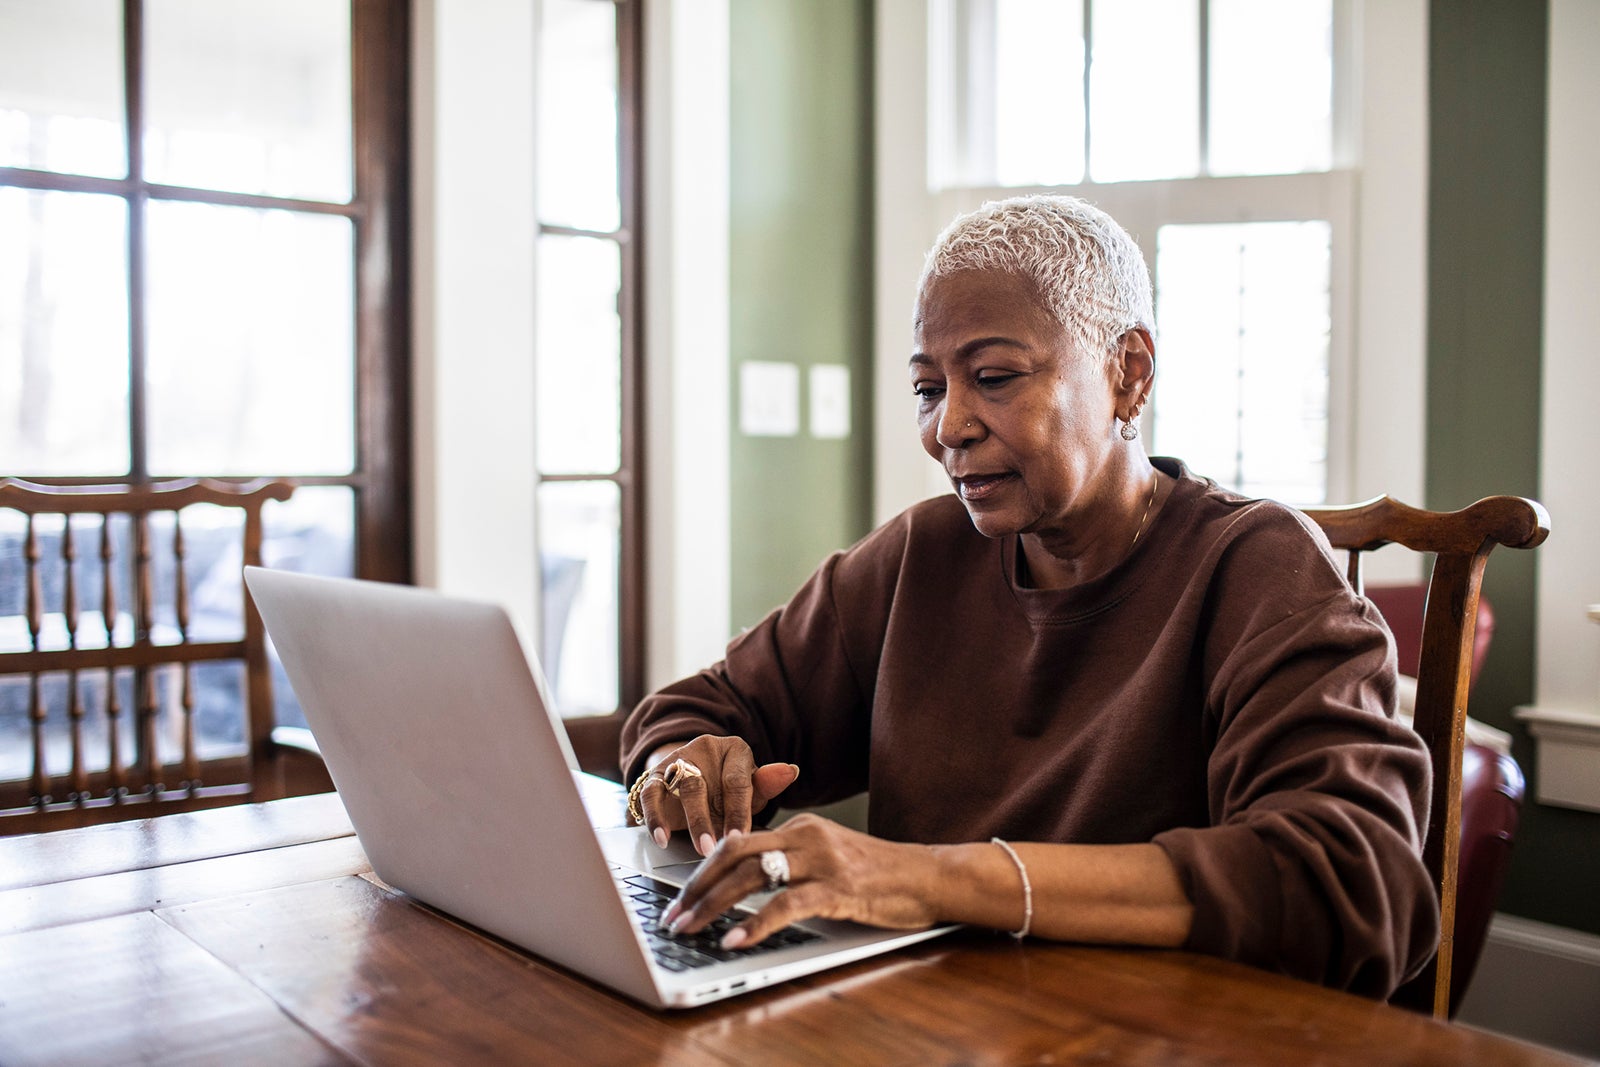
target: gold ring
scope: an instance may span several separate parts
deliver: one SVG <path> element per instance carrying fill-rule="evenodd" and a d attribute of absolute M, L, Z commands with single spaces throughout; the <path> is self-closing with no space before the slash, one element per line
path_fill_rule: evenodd
<path fill-rule="evenodd" d="M 669 793 L 677 797 L 681 788 L 688 778 L 703 778 L 703 773 L 695 764 L 680 758 L 668 766 L 662 778 L 663 784 Z"/>

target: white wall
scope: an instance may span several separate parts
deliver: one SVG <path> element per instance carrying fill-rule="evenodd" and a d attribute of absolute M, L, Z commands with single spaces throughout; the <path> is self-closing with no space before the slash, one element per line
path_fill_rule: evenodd
<path fill-rule="evenodd" d="M 449 593 L 502 603 L 529 642 L 536 636 L 537 565 L 533 532 L 533 321 L 530 309 L 534 290 L 533 142 L 534 104 L 534 29 L 532 5 L 516 0 L 414 0 L 414 168 L 413 175 L 415 559 L 417 582 Z"/>
<path fill-rule="evenodd" d="M 1361 5 L 1358 30 L 1360 75 L 1358 253 L 1354 398 L 1360 430 L 1353 437 L 1352 500 L 1362 500 L 1383 493 L 1420 506 L 1424 500 L 1428 152 L 1428 5 L 1422 0 L 1386 0 Z"/>
<path fill-rule="evenodd" d="M 882 523 L 917 500 L 949 489 L 941 471 L 919 446 L 907 367 L 911 349 L 912 304 L 925 250 L 945 222 L 936 216 L 937 202 L 927 186 L 927 4 L 922 0 L 880 0 L 875 9 L 875 254 L 874 274 L 875 288 L 873 400 L 873 522 Z"/>
<path fill-rule="evenodd" d="M 1585 618 L 1586 606 L 1600 603 L 1600 499 L 1594 465 L 1600 453 L 1600 299 L 1600 200 L 1595 193 L 1600 164 L 1600 7 L 1594 0 L 1550 0 L 1549 78 L 1540 498 L 1551 514 L 1552 533 L 1538 552 L 1538 607 L 1536 699 L 1541 707 L 1600 712 L 1600 627 Z"/>
<path fill-rule="evenodd" d="M 647 409 L 646 432 L 648 591 L 649 630 L 647 684 L 652 689 L 719 660 L 730 635 L 730 469 L 728 0 L 675 0 L 646 6 L 646 166 L 645 201 Z"/>

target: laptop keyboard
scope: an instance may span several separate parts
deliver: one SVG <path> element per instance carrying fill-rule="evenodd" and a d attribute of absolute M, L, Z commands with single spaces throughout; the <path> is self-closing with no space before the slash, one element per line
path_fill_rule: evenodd
<path fill-rule="evenodd" d="M 822 935 L 793 926 L 783 928 L 758 944 L 735 950 L 722 949 L 719 944 L 726 932 L 749 915 L 733 911 L 725 912 L 702 930 L 692 935 L 672 935 L 658 919 L 679 890 L 676 886 L 644 875 L 629 875 L 618 878 L 618 888 L 631 902 L 657 963 L 669 971 L 679 972 L 746 957 L 818 939 Z"/>

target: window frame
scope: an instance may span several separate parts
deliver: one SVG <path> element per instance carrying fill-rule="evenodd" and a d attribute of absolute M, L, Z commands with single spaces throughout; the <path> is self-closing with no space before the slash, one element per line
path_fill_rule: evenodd
<path fill-rule="evenodd" d="M 618 309 L 620 329 L 620 450 L 618 467 L 614 472 L 545 473 L 534 467 L 534 495 L 545 484 L 608 483 L 617 485 L 620 507 L 618 554 L 618 705 L 614 709 L 576 714 L 566 720 L 568 724 L 593 723 L 582 732 L 619 727 L 621 719 L 646 693 L 647 631 L 645 524 L 646 477 L 644 445 L 644 291 L 642 234 L 645 224 L 643 198 L 644 160 L 644 16 L 642 0 L 594 0 L 615 7 L 617 55 L 617 151 L 619 219 L 615 231 L 593 230 L 543 222 L 536 215 L 534 241 L 547 236 L 608 240 L 617 246 L 620 262 Z M 605 766 L 604 741 L 595 748 L 591 759 L 588 745 L 573 737 L 585 765 Z M 535 553 L 539 552 L 538 518 L 535 514 Z M 542 609 L 534 617 L 544 619 Z"/>
<path fill-rule="evenodd" d="M 129 470 L 82 476 L 36 476 L 23 469 L 5 473 L 46 484 L 82 485 L 124 482 L 141 485 L 171 478 L 209 475 L 204 470 L 150 470 L 147 459 L 145 304 L 146 300 L 145 207 L 150 201 L 173 201 L 333 215 L 349 219 L 353 228 L 354 304 L 354 461 L 349 474 L 304 475 L 289 471 L 262 471 L 225 480 L 281 475 L 301 486 L 349 487 L 354 497 L 354 571 L 361 578 L 408 583 L 412 576 L 411 330 L 410 309 L 410 5 L 403 0 L 350 0 L 351 40 L 352 195 L 342 203 L 158 184 L 144 179 L 142 152 L 144 65 L 142 0 L 122 0 L 124 129 L 128 166 L 125 177 L 109 178 L 0 166 L 0 185 L 31 190 L 104 194 L 121 198 L 128 207 L 127 260 L 129 351 Z"/>

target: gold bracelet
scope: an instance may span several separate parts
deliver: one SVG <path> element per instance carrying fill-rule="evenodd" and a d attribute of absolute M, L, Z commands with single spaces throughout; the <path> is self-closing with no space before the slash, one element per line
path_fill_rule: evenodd
<path fill-rule="evenodd" d="M 643 789 L 652 778 L 662 779 L 662 775 L 654 768 L 647 768 L 635 781 L 628 792 L 627 801 L 628 815 L 633 822 L 638 825 L 643 825 L 645 821 L 640 803 L 640 795 Z"/>

